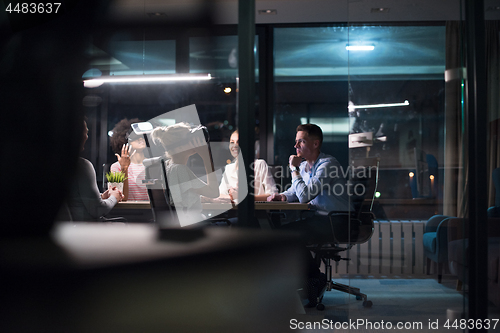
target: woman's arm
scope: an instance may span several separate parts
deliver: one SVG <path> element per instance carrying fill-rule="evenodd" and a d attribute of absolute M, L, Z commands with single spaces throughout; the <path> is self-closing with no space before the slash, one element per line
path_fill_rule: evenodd
<path fill-rule="evenodd" d="M 113 191 L 108 192 L 108 198 L 103 200 L 97 186 L 95 171 L 92 164 L 87 160 L 82 160 L 79 165 L 78 182 L 78 188 L 81 200 L 86 210 L 92 218 L 97 218 L 106 214 L 110 211 L 119 200 L 119 195 L 110 195 L 115 193 Z"/>

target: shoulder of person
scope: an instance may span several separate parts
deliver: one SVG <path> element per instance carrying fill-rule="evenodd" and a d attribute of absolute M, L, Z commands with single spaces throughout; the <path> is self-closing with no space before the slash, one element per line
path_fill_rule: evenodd
<path fill-rule="evenodd" d="M 90 167 L 94 168 L 93 164 L 88 160 L 82 157 L 79 157 L 77 164 L 78 166 L 83 167 Z"/>
<path fill-rule="evenodd" d="M 226 170 L 230 171 L 234 169 L 235 169 L 236 165 L 236 164 L 234 161 L 230 163 L 225 165 L 224 168 Z"/>
<path fill-rule="evenodd" d="M 121 170 L 121 169 L 120 165 L 118 161 L 117 161 L 113 163 L 112 163 L 110 167 L 110 170 L 117 169 L 117 170 Z"/>
<path fill-rule="evenodd" d="M 193 172 L 186 165 L 182 164 L 168 164 L 167 167 L 167 171 L 171 177 L 173 174 L 179 178 L 184 178 L 189 177 L 190 179 L 192 174 L 193 176 Z"/>
<path fill-rule="evenodd" d="M 338 165 L 339 163 L 337 159 L 331 155 L 326 154 L 324 153 L 320 153 L 319 157 L 319 162 L 322 163 L 329 163 L 333 165 Z"/>
<path fill-rule="evenodd" d="M 261 168 L 268 167 L 268 165 L 266 161 L 262 159 L 255 159 L 254 164 L 255 168 Z"/>

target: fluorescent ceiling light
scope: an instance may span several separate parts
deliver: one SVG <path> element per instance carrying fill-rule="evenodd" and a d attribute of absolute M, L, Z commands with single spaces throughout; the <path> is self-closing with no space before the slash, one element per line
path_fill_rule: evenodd
<path fill-rule="evenodd" d="M 399 103 L 380 104 L 364 105 L 355 105 L 351 102 L 349 102 L 349 107 L 348 105 L 349 112 L 353 112 L 356 108 L 357 109 L 378 108 L 389 107 L 408 106 L 409 104 L 408 100 L 403 101 L 405 102 Z"/>
<path fill-rule="evenodd" d="M 84 86 L 90 88 L 97 87 L 105 83 L 124 83 L 159 82 L 182 81 L 200 81 L 211 80 L 212 78 L 210 74 L 175 74 L 171 75 L 145 75 L 123 76 L 105 76 L 84 80 Z"/>
<path fill-rule="evenodd" d="M 374 45 L 346 45 L 346 50 L 351 51 L 370 51 L 374 50 Z"/>

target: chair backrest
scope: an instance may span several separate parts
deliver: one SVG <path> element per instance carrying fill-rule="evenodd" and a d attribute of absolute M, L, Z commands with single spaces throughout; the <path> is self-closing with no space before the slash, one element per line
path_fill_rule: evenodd
<path fill-rule="evenodd" d="M 365 243 L 372 237 L 374 229 L 374 215 L 372 212 L 374 196 L 378 183 L 378 176 L 379 158 L 376 157 L 372 158 L 365 158 L 352 160 L 349 166 L 348 179 L 348 191 L 350 194 L 350 199 L 354 206 L 354 211 L 349 213 L 335 212 L 328 213 L 330 219 L 333 237 L 336 244 L 343 244 L 352 245 Z M 365 199 L 370 199 L 367 206 Z"/>
<path fill-rule="evenodd" d="M 359 218 L 362 212 L 372 212 L 374 198 L 378 184 L 379 157 L 374 157 L 372 158 L 365 158 L 353 160 L 351 161 L 349 173 L 348 184 L 351 193 L 350 198 L 351 202 L 353 202 L 356 215 Z M 365 205 L 365 199 L 370 199 L 369 205 Z"/>
<path fill-rule="evenodd" d="M 374 230 L 374 225 L 373 214 L 369 212 L 362 212 L 358 217 L 354 217 L 351 215 L 332 212 L 329 215 L 332 225 L 332 233 L 336 244 L 348 244 L 350 245 L 366 243 L 372 237 Z"/>
<path fill-rule="evenodd" d="M 146 185 L 154 220 L 157 225 L 162 228 L 174 227 L 180 227 L 175 208 L 171 200 L 166 173 L 165 160 L 162 158 L 156 160 L 146 167 Z"/>
<path fill-rule="evenodd" d="M 106 163 L 104 164 L 103 165 L 102 182 L 102 189 L 103 193 L 106 189 L 107 191 L 107 181 L 106 174 L 110 172 L 110 168 L 112 164 L 113 163 Z"/>

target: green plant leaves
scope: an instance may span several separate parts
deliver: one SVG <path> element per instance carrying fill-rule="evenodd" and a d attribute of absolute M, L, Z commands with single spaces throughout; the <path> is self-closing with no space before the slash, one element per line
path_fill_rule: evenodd
<path fill-rule="evenodd" d="M 123 183 L 127 178 L 125 177 L 125 173 L 119 171 L 117 172 L 110 172 L 106 174 L 106 179 L 107 177 L 108 182 L 113 183 Z"/>

